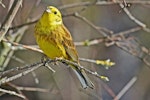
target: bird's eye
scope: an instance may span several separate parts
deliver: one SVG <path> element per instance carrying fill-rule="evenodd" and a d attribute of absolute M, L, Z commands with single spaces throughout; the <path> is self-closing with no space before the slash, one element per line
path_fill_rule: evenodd
<path fill-rule="evenodd" d="M 57 14 L 56 10 L 54 13 L 55 14 Z"/>

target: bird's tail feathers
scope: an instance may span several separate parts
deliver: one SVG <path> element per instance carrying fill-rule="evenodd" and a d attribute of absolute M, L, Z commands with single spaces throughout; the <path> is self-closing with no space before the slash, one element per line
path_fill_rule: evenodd
<path fill-rule="evenodd" d="M 81 70 L 77 68 L 75 70 L 73 67 L 73 70 L 77 76 L 81 84 L 84 89 L 88 87 L 92 88 L 93 90 L 94 86 L 94 85 L 90 80 L 84 70 L 81 69 Z"/>

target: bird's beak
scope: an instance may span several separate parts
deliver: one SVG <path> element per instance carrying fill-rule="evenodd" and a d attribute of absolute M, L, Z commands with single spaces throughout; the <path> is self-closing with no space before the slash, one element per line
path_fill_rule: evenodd
<path fill-rule="evenodd" d="M 47 7 L 46 12 L 51 13 L 51 11 L 49 7 L 48 9 Z"/>

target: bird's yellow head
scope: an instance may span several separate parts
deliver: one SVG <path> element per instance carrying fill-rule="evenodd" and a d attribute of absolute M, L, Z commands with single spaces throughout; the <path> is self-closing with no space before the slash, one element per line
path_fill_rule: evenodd
<path fill-rule="evenodd" d="M 40 20 L 42 21 L 40 22 L 44 22 L 44 24 L 49 26 L 50 25 L 54 26 L 52 25 L 58 25 L 62 24 L 62 17 L 60 11 L 56 8 L 52 6 L 48 6 L 42 16 Z"/>

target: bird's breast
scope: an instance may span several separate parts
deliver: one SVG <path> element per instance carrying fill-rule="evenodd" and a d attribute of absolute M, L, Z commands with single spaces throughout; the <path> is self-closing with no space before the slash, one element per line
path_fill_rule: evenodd
<path fill-rule="evenodd" d="M 57 37 L 59 36 L 53 33 L 49 33 L 51 34 L 38 34 L 34 35 L 36 36 L 37 45 L 38 44 L 40 48 L 44 53 L 46 55 L 50 58 L 53 59 L 57 57 L 67 58 L 66 52 L 61 42 L 61 38 L 59 37 Z"/>

